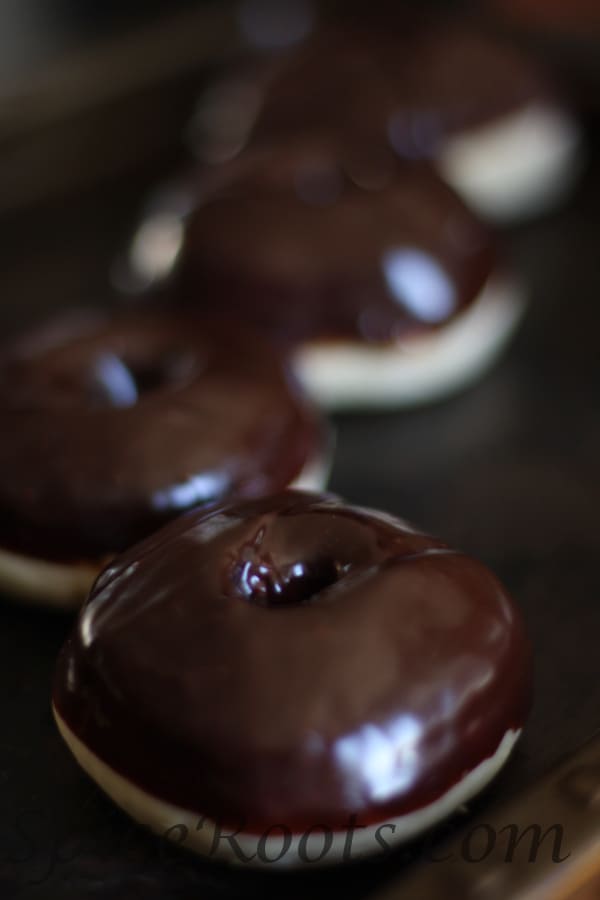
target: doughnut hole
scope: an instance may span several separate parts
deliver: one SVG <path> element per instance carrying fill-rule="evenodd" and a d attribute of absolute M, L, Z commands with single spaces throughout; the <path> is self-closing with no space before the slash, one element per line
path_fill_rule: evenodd
<path fill-rule="evenodd" d="M 66 327 L 64 333 L 57 327 L 56 334 L 51 330 L 46 338 L 44 331 L 35 339 L 17 344 L 11 355 L 4 356 L 0 370 L 0 400 L 4 408 L 31 411 L 38 410 L 103 409 L 135 406 L 144 396 L 188 386 L 206 368 L 208 361 L 202 353 L 177 336 L 139 331 L 133 334 L 125 329 L 123 334 L 111 335 L 106 339 L 76 331 L 73 335 Z"/>
<path fill-rule="evenodd" d="M 143 396 L 157 391 L 184 386 L 197 374 L 198 362 L 193 353 L 182 349 L 173 349 L 156 355 L 144 355 L 130 358 L 113 353 L 105 353 L 95 359 L 87 375 L 86 388 L 88 401 L 95 406 L 127 407 L 135 405 Z"/>
<path fill-rule="evenodd" d="M 265 516 L 259 527 L 246 530 L 241 540 L 230 546 L 224 571 L 224 595 L 242 599 L 254 605 L 273 609 L 317 603 L 326 590 L 351 575 L 378 565 L 391 556 L 410 556 L 440 543 L 417 533 L 405 532 L 401 535 L 382 522 L 381 529 L 376 535 L 369 521 L 359 515 L 333 516 L 307 509 L 303 511 L 277 517 Z"/>
<path fill-rule="evenodd" d="M 250 602 L 262 607 L 277 608 L 301 605 L 310 602 L 322 591 L 337 582 L 346 568 L 332 558 L 324 557 L 309 561 L 300 561 L 280 567 L 268 556 L 240 561 L 233 567 L 232 576 L 235 592 Z"/>

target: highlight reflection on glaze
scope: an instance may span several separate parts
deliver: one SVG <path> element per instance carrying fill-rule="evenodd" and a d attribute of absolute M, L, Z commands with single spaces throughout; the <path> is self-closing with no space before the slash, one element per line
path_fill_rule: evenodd
<path fill-rule="evenodd" d="M 382 263 L 387 285 L 395 299 L 402 305 L 406 307 L 416 320 L 427 323 L 438 323 L 449 319 L 455 311 L 456 304 L 455 291 L 450 279 L 438 262 L 432 257 L 417 248 L 405 248 L 387 251 L 384 255 Z"/>

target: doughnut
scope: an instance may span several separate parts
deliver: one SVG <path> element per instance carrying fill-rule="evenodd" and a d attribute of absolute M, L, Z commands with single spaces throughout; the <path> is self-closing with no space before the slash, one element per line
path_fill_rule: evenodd
<path fill-rule="evenodd" d="M 273 336 L 289 349 L 295 373 L 310 395 L 326 409 L 380 408 L 428 402 L 463 387 L 485 370 L 498 356 L 519 320 L 524 305 L 518 287 L 497 263 L 489 232 L 426 164 L 406 164 L 365 144 L 365 154 L 340 162 L 334 149 L 325 143 L 307 141 L 242 156 L 199 187 L 197 205 L 185 220 L 181 245 L 171 269 L 170 298 L 201 312 L 207 302 Z"/>
<path fill-rule="evenodd" d="M 454 21 L 413 21 L 404 14 L 358 25 L 333 40 L 327 33 L 289 57 L 288 66 L 280 66 L 263 91 L 263 102 L 248 138 L 249 145 L 267 143 L 315 130 L 337 133 L 342 145 L 351 144 L 366 132 L 388 141 L 401 157 L 432 160 L 446 181 L 482 216 L 499 223 L 536 215 L 557 204 L 568 193 L 581 169 L 582 144 L 579 126 L 538 67 L 518 50 L 474 27 Z"/>
<path fill-rule="evenodd" d="M 0 443 L 0 589 L 6 593 L 64 607 L 81 602 L 108 559 L 145 537 L 185 509 L 235 496 L 257 496 L 293 485 L 324 486 L 326 435 L 322 424 L 285 369 L 279 355 L 252 334 L 222 323 L 158 313 L 61 321 L 35 331 L 0 351 L 0 429 L 11 438 Z"/>
<path fill-rule="evenodd" d="M 347 505 L 332 495 L 288 492 L 187 513 L 115 560 L 99 577 L 57 662 L 52 707 L 61 734 L 80 765 L 114 801 L 136 820 L 198 853 L 235 863 L 292 865 L 336 863 L 376 853 L 416 836 L 464 804 L 493 778 L 507 760 L 523 728 L 532 693 L 530 650 L 518 610 L 494 575 L 481 564 L 389 515 Z"/>
<path fill-rule="evenodd" d="M 239 71 L 209 86 L 199 102 L 191 144 L 200 161 L 211 163 L 230 158 L 248 147 L 255 149 L 309 134 L 335 136 L 343 153 L 366 138 L 390 145 L 402 158 L 431 160 L 448 183 L 483 217 L 500 224 L 538 215 L 558 205 L 572 189 L 582 168 L 585 155 L 580 127 L 546 75 L 535 62 L 514 46 L 473 25 L 443 18 L 435 20 L 395 12 L 380 14 L 369 9 L 343 27 L 323 29 L 304 45 L 274 61 L 248 67 L 245 79 Z"/>

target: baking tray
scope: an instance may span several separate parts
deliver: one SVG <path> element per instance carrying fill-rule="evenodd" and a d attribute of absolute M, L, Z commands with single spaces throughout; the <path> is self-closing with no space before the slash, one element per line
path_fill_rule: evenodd
<path fill-rule="evenodd" d="M 499 800 L 515 798 L 600 728 L 600 530 L 598 526 L 600 437 L 600 303 L 600 129 L 589 121 L 590 166 L 574 198 L 559 214 L 503 234 L 507 254 L 530 292 L 529 312 L 510 350 L 492 372 L 475 387 L 444 403 L 409 412 L 337 417 L 338 444 L 330 487 L 353 502 L 384 508 L 409 519 L 488 563 L 503 579 L 524 611 L 536 654 L 535 706 L 525 734 L 507 768 L 486 793 L 442 828 L 430 846 L 471 822 L 483 822 Z M 0 899 L 59 900 L 153 898 L 191 900 L 249 898 L 366 897 L 419 864 L 419 843 L 387 857 L 339 869 L 282 875 L 230 869 L 194 858 L 134 825 L 109 802 L 75 764 L 56 732 L 50 713 L 49 688 L 56 653 L 72 625 L 70 617 L 15 605 L 7 597 L 0 605 L 0 800 Z M 108 283 L 110 263 L 125 238 L 150 178 L 146 173 L 121 176 L 70 198 L 1 219 L 0 324 L 5 334 L 62 308 L 113 302 Z"/>

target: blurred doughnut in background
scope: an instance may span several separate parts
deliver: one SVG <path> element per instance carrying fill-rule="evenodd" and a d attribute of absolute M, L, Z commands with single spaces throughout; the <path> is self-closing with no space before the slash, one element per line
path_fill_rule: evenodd
<path fill-rule="evenodd" d="M 240 70 L 216 82 L 200 99 L 188 135 L 199 161 L 212 163 L 229 159 L 244 149 L 312 134 L 335 136 L 344 153 L 366 139 L 391 146 L 401 158 L 432 160 L 446 179 L 479 213 L 492 220 L 511 221 L 543 212 L 559 203 L 572 187 L 581 165 L 581 133 L 563 98 L 541 66 L 489 31 L 462 20 L 397 13 L 386 16 L 355 17 L 318 29 L 302 46 L 249 67 L 245 76 Z"/>
<path fill-rule="evenodd" d="M 407 8 L 323 12 L 305 1 L 276 6 L 266 0 L 245 0 L 235 8 L 245 50 L 201 91 L 183 136 L 196 161 L 151 194 L 125 257 L 115 268 L 116 283 L 128 293 L 160 292 L 163 301 L 205 309 L 205 297 L 216 297 L 231 314 L 256 324 L 291 348 L 301 380 L 327 409 L 422 403 L 440 397 L 473 381 L 497 358 L 521 317 L 524 297 L 507 270 L 491 266 L 467 296 L 455 286 L 470 283 L 468 254 L 456 249 L 431 257 L 427 249 L 431 235 L 451 234 L 444 204 L 431 212 L 431 179 L 422 179 L 423 166 L 430 165 L 482 219 L 506 224 L 547 212 L 564 201 L 574 186 L 584 158 L 582 131 L 563 96 L 541 64 L 469 17 L 418 14 Z M 451 286 L 451 311 L 432 317 L 422 310 L 440 309 L 440 286 Z M 261 157 L 259 182 L 238 175 Z M 445 199 L 463 225 L 471 214 L 455 200 Z M 339 329 L 339 309 L 351 310 L 352 330 Z M 423 245 L 422 210 L 429 210 L 428 237 Z M 317 158 L 307 176 L 306 145 Z M 400 189 L 392 185 L 397 165 L 403 170 Z"/>
<path fill-rule="evenodd" d="M 246 153 L 181 192 L 189 207 L 179 220 L 176 215 L 176 191 L 170 195 L 171 206 L 148 220 L 133 242 L 133 261 L 150 276 L 170 262 L 163 300 L 205 313 L 218 311 L 253 325 L 289 349 L 300 379 L 319 403 L 330 409 L 412 405 L 444 396 L 472 381 L 495 360 L 519 321 L 524 301 L 505 266 L 496 257 L 493 236 L 425 162 L 399 160 L 388 148 L 354 145 L 341 155 L 337 143 L 315 138 L 288 142 Z"/>

